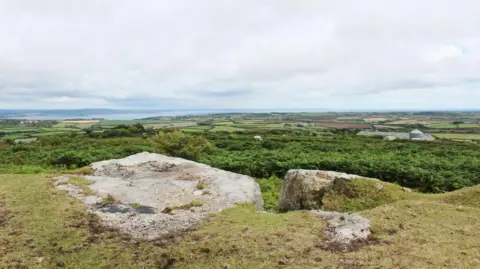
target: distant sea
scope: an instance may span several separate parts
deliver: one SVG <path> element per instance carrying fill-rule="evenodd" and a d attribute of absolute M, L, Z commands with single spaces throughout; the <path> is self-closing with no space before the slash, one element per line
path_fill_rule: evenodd
<path fill-rule="evenodd" d="M 90 119 L 94 118 L 98 119 L 115 120 L 129 120 L 138 119 L 157 116 L 164 116 L 156 114 L 158 113 L 152 114 L 130 113 L 125 114 L 111 114 L 107 115 L 103 114 L 73 115 L 34 115 L 16 116 L 6 117 L 3 119 L 11 119 L 34 120 L 56 120 L 77 119 Z M 167 116 L 169 115 L 164 115 Z"/>
<path fill-rule="evenodd" d="M 85 109 L 87 110 L 73 110 L 63 111 L 57 110 L 43 111 L 23 110 L 10 111 L 2 116 L 0 112 L 0 119 L 11 119 L 34 120 L 55 120 L 78 119 L 90 119 L 94 118 L 98 119 L 115 120 L 132 120 L 160 116 L 171 116 L 194 115 L 202 115 L 224 113 L 256 113 L 279 112 L 283 112 L 276 110 L 253 110 L 241 109 L 237 110 L 231 109 L 194 110 L 180 110 L 158 111 L 137 111 L 111 110 L 105 111 L 91 110 Z"/>

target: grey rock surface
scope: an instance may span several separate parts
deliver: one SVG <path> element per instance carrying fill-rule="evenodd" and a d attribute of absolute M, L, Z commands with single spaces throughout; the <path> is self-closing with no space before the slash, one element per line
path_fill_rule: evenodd
<path fill-rule="evenodd" d="M 259 210 L 263 210 L 263 201 L 259 185 L 251 178 L 247 176 L 225 171 L 184 159 L 144 152 L 121 159 L 103 161 L 91 164 L 95 175 L 84 177 L 94 182 L 89 187 L 94 195 L 82 195 L 82 190 L 71 184 L 65 184 L 69 177 L 57 177 L 57 188 L 67 191 L 70 195 L 79 199 L 85 203 L 91 211 L 98 215 L 104 224 L 130 234 L 135 237 L 149 240 L 188 230 L 212 212 L 219 212 L 226 208 L 232 207 L 239 203 L 252 202 Z M 114 202 L 104 204 L 105 197 L 113 198 Z"/>
<path fill-rule="evenodd" d="M 352 178 L 365 178 L 361 176 L 332 171 L 316 170 L 291 169 L 286 174 L 279 199 L 279 209 L 283 211 L 318 208 L 320 202 L 326 189 L 332 187 L 335 179 L 344 179 L 348 180 Z"/>
<path fill-rule="evenodd" d="M 357 214 L 353 214 L 343 213 L 312 210 L 311 212 L 320 216 L 326 220 L 328 224 L 328 228 L 326 229 L 327 235 L 329 239 L 328 243 L 334 244 L 342 246 L 346 246 L 360 240 L 364 240 L 368 239 L 371 234 L 370 227 L 370 222 L 368 219 L 364 218 Z"/>

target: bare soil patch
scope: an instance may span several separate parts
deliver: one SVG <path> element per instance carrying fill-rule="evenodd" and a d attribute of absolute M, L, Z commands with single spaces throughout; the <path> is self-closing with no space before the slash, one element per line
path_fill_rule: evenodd
<path fill-rule="evenodd" d="M 385 121 L 389 119 L 387 118 L 377 117 L 373 117 L 371 118 L 364 118 L 363 120 L 367 122 L 374 122 Z"/>

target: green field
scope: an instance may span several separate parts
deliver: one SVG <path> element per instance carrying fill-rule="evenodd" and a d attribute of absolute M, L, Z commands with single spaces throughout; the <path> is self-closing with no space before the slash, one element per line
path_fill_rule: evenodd
<path fill-rule="evenodd" d="M 137 123 L 146 124 L 168 124 L 179 123 L 183 123 L 186 121 L 179 121 L 159 120 L 103 120 L 98 123 L 99 126 L 109 126 L 128 125 L 132 125 Z"/>
<path fill-rule="evenodd" d="M 98 122 L 80 122 L 76 123 L 72 122 L 62 122 L 58 124 L 53 126 L 53 128 L 64 128 L 67 126 L 73 126 L 77 128 L 86 129 L 98 124 Z"/>
<path fill-rule="evenodd" d="M 480 134 L 473 134 L 455 133 L 435 133 L 432 135 L 436 136 L 434 137 L 443 138 L 455 140 L 480 140 Z"/>
<path fill-rule="evenodd" d="M 232 132 L 241 131 L 245 131 L 246 129 L 236 127 L 228 126 L 216 126 L 211 130 L 209 131 L 216 132 Z"/>
<path fill-rule="evenodd" d="M 7 133 L 1 139 L 15 139 L 31 137 L 38 137 L 52 135 L 64 134 L 72 132 L 80 132 L 82 129 L 72 128 L 67 128 L 61 127 L 57 128 L 51 127 L 37 127 L 17 126 L 19 127 L 14 127 L 0 128 L 0 132 Z"/>
<path fill-rule="evenodd" d="M 9 127 L 5 128 L 0 128 L 0 131 L 3 132 L 8 133 L 25 132 L 36 132 L 40 129 L 39 128 L 33 127 Z"/>
<path fill-rule="evenodd" d="M 270 123 L 272 124 L 267 124 L 264 126 L 263 127 L 271 129 L 280 129 L 284 128 L 284 125 L 279 123 Z"/>
<path fill-rule="evenodd" d="M 440 123 L 442 124 L 429 124 L 428 127 L 430 128 L 447 129 L 465 128 L 480 128 L 480 125 L 478 124 L 459 124 L 458 127 L 454 124 L 444 123 Z"/>
<path fill-rule="evenodd" d="M 211 128 L 210 126 L 195 126 L 193 127 L 188 127 L 181 129 L 185 132 L 202 132 Z"/>
<path fill-rule="evenodd" d="M 215 125 L 231 125 L 235 124 L 231 121 L 223 121 L 219 122 L 215 122 Z"/>

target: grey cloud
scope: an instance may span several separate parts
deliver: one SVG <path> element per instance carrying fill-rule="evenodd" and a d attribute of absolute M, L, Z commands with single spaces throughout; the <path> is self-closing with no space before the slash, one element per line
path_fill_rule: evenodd
<path fill-rule="evenodd" d="M 478 31 L 480 2 L 473 0 L 420 1 L 342 0 L 338 1 L 306 0 L 225 1 L 219 0 L 194 1 L 140 0 L 71 1 L 55 0 L 0 0 L 0 107 L 86 107 L 83 103 L 100 107 L 146 107 L 167 106 L 186 108 L 229 107 L 234 108 L 318 108 L 339 109 L 354 103 L 358 108 L 403 106 L 407 108 L 433 102 L 432 106 L 442 108 L 455 100 L 455 105 L 471 106 L 473 101 L 468 96 L 452 95 L 467 90 L 476 97 L 479 89 L 466 82 L 480 77 L 480 35 Z M 383 99 L 379 102 L 364 100 L 365 95 Z M 415 92 L 418 102 L 405 97 Z M 431 98 L 424 92 L 435 92 L 435 98 Z"/>

